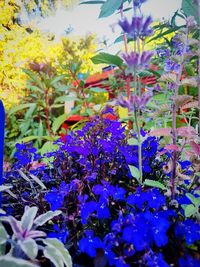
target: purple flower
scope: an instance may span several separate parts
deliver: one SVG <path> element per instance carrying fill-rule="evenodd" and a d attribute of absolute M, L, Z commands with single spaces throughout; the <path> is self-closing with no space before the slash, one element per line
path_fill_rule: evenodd
<path fill-rule="evenodd" d="M 117 99 L 117 104 L 125 108 L 127 108 L 131 111 L 134 111 L 136 109 L 143 109 L 152 97 L 152 93 L 148 92 L 147 93 L 143 93 L 141 96 L 133 95 L 130 96 L 130 100 L 129 101 L 124 98 L 123 96 L 119 96 L 118 101 Z"/>
<path fill-rule="evenodd" d="M 135 7 L 136 7 L 140 8 L 142 4 L 146 2 L 148 0 L 134 0 L 134 3 L 133 3 Z"/>
<path fill-rule="evenodd" d="M 150 24 L 152 23 L 152 19 L 151 16 L 146 17 L 148 18 L 140 17 L 133 17 L 131 22 L 130 24 L 126 18 L 122 21 L 119 21 L 119 24 L 124 32 L 128 34 L 129 37 L 134 39 L 134 41 L 137 37 L 142 38 L 149 36 L 153 34 L 153 31 L 151 27 L 150 29 Z"/>
<path fill-rule="evenodd" d="M 149 66 L 149 62 L 154 53 L 150 51 L 144 51 L 140 56 L 138 53 L 132 52 L 129 54 L 123 54 L 123 57 L 126 63 L 129 67 L 130 68 L 139 68 L 140 70 L 148 67 Z"/>
<path fill-rule="evenodd" d="M 177 63 L 172 61 L 173 60 L 168 59 L 165 64 L 164 69 L 166 72 L 170 72 L 172 71 L 176 73 L 179 73 L 181 65 L 180 67 L 180 64 Z"/>

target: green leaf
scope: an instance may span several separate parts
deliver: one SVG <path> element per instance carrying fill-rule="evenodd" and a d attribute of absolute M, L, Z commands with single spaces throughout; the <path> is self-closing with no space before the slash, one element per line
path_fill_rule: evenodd
<path fill-rule="evenodd" d="M 46 141 L 40 150 L 41 155 L 42 155 L 49 152 L 56 151 L 58 148 L 58 146 L 51 141 L 47 141 L 47 143 Z"/>
<path fill-rule="evenodd" d="M 195 197 L 191 194 L 190 193 L 186 193 L 186 197 L 196 206 L 199 207 L 200 205 L 200 197 Z"/>
<path fill-rule="evenodd" d="M 12 114 L 22 110 L 26 108 L 29 108 L 35 105 L 34 103 L 26 103 L 28 104 L 23 104 L 15 106 L 10 109 L 8 113 L 9 116 L 12 115 Z"/>
<path fill-rule="evenodd" d="M 99 17 L 99 18 L 106 17 L 110 16 L 111 15 L 117 10 L 120 8 L 123 2 L 123 0 L 107 0 L 101 7 L 101 11 Z"/>
<path fill-rule="evenodd" d="M 27 238 L 29 239 L 26 239 L 22 241 L 18 241 L 18 243 L 23 251 L 29 258 L 33 260 L 37 257 L 38 251 L 38 246 L 36 242 L 31 238 Z"/>
<path fill-rule="evenodd" d="M 17 143 L 24 143 L 32 141 L 38 139 L 38 136 L 36 135 L 34 136 L 28 136 L 21 139 L 16 142 Z"/>
<path fill-rule="evenodd" d="M 48 247 L 56 248 L 61 254 L 62 255 L 62 259 L 64 263 L 67 267 L 72 267 L 72 262 L 71 257 L 68 251 L 64 246 L 63 243 L 61 243 L 58 239 L 54 238 L 47 238 L 43 241 L 47 246 L 48 244 Z"/>
<path fill-rule="evenodd" d="M 138 182 L 140 177 L 140 173 L 138 169 L 139 168 L 134 167 L 136 166 L 128 165 L 132 176 L 135 178 L 136 178 L 136 179 Z"/>
<path fill-rule="evenodd" d="M 0 225 L 0 245 L 1 245 L 7 242 L 7 239 L 9 238 L 9 234 L 8 236 L 7 232 L 1 222 Z"/>
<path fill-rule="evenodd" d="M 36 227 L 44 225 L 44 224 L 56 216 L 60 215 L 63 212 L 59 210 L 55 210 L 57 211 L 49 211 L 44 214 L 41 215 L 37 217 L 34 221 L 34 226 Z"/>
<path fill-rule="evenodd" d="M 181 7 L 184 12 L 187 16 L 187 17 L 190 16 L 194 16 L 194 17 L 198 24 L 199 24 L 200 20 L 199 22 L 198 9 L 198 5 L 197 5 L 190 0 L 182 0 L 182 5 Z"/>
<path fill-rule="evenodd" d="M 164 190 L 168 189 L 161 183 L 160 182 L 148 179 L 145 179 L 144 184 L 145 185 L 152 187 L 159 188 L 163 190 Z"/>
<path fill-rule="evenodd" d="M 62 102 L 74 101 L 78 101 L 80 100 L 76 97 L 68 96 L 61 96 L 55 99 L 55 103 Z"/>
<path fill-rule="evenodd" d="M 54 134 L 55 134 L 62 124 L 67 118 L 69 115 L 67 114 L 63 114 L 61 115 L 54 120 L 52 126 L 52 130 Z"/>
<path fill-rule="evenodd" d="M 138 145 L 138 140 L 135 138 L 131 138 L 127 140 L 128 144 L 131 145 Z"/>
<path fill-rule="evenodd" d="M 97 87 L 93 87 L 89 89 L 91 90 L 90 91 L 97 93 L 103 93 L 107 92 L 107 90 L 102 88 Z"/>
<path fill-rule="evenodd" d="M 196 213 L 197 211 L 198 213 L 198 208 L 196 207 L 192 204 L 188 205 L 187 205 L 184 210 L 185 214 L 186 217 L 190 217 Z"/>
<path fill-rule="evenodd" d="M 62 255 L 59 250 L 58 250 L 54 247 L 46 246 L 43 251 L 44 256 L 52 262 L 55 266 L 56 267 L 64 267 L 64 264 L 62 259 Z"/>
<path fill-rule="evenodd" d="M 181 28 L 182 28 L 182 26 L 179 26 L 175 27 L 168 29 L 165 31 L 160 33 L 154 37 L 150 39 L 147 43 L 151 42 L 160 38 L 164 37 L 164 36 L 174 32 Z"/>
<path fill-rule="evenodd" d="M 118 43 L 123 41 L 123 35 L 120 36 L 115 39 L 114 44 Z"/>
<path fill-rule="evenodd" d="M 91 58 L 92 62 L 95 64 L 102 64 L 115 65 L 119 67 L 120 69 L 121 65 L 122 67 L 123 61 L 119 56 L 110 54 L 108 53 L 103 53 L 103 52 Z"/>
<path fill-rule="evenodd" d="M 13 257 L 7 255 L 5 256 L 0 256 L 0 266 L 3 267 L 39 267 L 39 266 L 28 261 L 21 259 Z"/>
<path fill-rule="evenodd" d="M 141 71 L 139 71 L 138 75 L 141 77 L 146 77 L 153 76 L 152 72 L 145 70 Z"/>
<path fill-rule="evenodd" d="M 32 207 L 26 206 L 25 209 L 25 211 L 21 219 L 21 226 L 23 230 L 27 230 L 29 231 L 32 227 L 33 223 L 37 213 L 38 209 L 37 207 Z"/>
<path fill-rule="evenodd" d="M 54 85 L 59 81 L 66 77 L 66 75 L 62 74 L 64 75 L 60 75 L 53 78 L 50 82 L 50 86 L 53 86 Z"/>
<path fill-rule="evenodd" d="M 42 89 L 43 88 L 43 84 L 42 83 L 36 74 L 31 71 L 27 69 L 22 69 L 31 79 L 32 81 L 36 83 L 39 87 L 40 88 Z"/>

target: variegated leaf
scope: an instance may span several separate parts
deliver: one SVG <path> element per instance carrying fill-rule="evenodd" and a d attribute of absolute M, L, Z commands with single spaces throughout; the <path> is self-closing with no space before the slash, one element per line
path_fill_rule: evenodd
<path fill-rule="evenodd" d="M 41 186 L 42 189 L 46 189 L 46 186 L 44 184 L 39 178 L 32 174 L 30 174 L 30 176 L 37 184 Z"/>
<path fill-rule="evenodd" d="M 20 170 L 18 170 L 18 172 L 22 178 L 28 182 L 30 182 L 30 181 L 29 177 Z"/>
<path fill-rule="evenodd" d="M 7 233 L 7 232 L 4 227 L 2 223 L 0 221 L 0 245 L 6 243 L 9 236 Z"/>
<path fill-rule="evenodd" d="M 46 233 L 42 231 L 37 230 L 34 230 L 27 232 L 26 237 L 27 239 L 28 237 L 33 238 L 46 237 Z"/>
<path fill-rule="evenodd" d="M 38 209 L 37 207 L 30 207 L 26 206 L 25 209 L 25 211 L 22 217 L 21 222 L 22 229 L 30 231 L 29 230 L 32 228 L 35 217 L 37 213 Z"/>
<path fill-rule="evenodd" d="M 176 74 L 172 73 L 166 73 L 162 75 L 159 79 L 159 81 L 166 82 L 176 83 Z"/>
<path fill-rule="evenodd" d="M 181 107 L 192 100 L 193 98 L 193 96 L 187 95 L 179 95 L 175 100 L 175 101 L 177 108 L 180 108 Z"/>
<path fill-rule="evenodd" d="M 165 112 L 167 112 L 171 110 L 171 108 L 169 104 L 162 104 L 164 105 L 160 105 L 156 111 L 155 110 L 154 117 L 156 117 L 164 113 Z"/>
<path fill-rule="evenodd" d="M 198 144 L 193 141 L 192 142 L 191 140 L 190 145 L 194 153 L 198 156 L 200 156 L 200 144 Z"/>
<path fill-rule="evenodd" d="M 196 132 L 194 128 L 192 126 L 188 126 L 184 127 L 185 126 L 181 127 L 180 127 L 176 129 L 177 133 L 178 136 L 185 137 L 194 137 L 196 136 Z"/>
<path fill-rule="evenodd" d="M 44 224 L 48 221 L 52 219 L 52 218 L 61 214 L 63 212 L 59 210 L 55 210 L 57 211 L 49 211 L 44 214 L 41 215 L 37 217 L 34 221 L 34 227 L 42 226 Z"/>
<path fill-rule="evenodd" d="M 0 192 L 2 192 L 8 190 L 12 188 L 12 186 L 0 185 Z"/>
<path fill-rule="evenodd" d="M 0 256 L 0 266 L 3 267 L 39 267 L 38 265 L 30 262 L 23 259 L 21 259 L 13 257 L 6 255 L 4 256 Z"/>
<path fill-rule="evenodd" d="M 182 79 L 181 84 L 184 86 L 188 86 L 197 87 L 197 80 L 196 79 L 192 77 L 193 78 L 186 78 Z"/>
<path fill-rule="evenodd" d="M 23 251 L 27 256 L 29 258 L 33 260 L 37 257 L 38 251 L 38 246 L 36 242 L 31 238 L 27 238 L 29 239 L 26 239 L 22 241 L 18 241 L 18 243 Z"/>
<path fill-rule="evenodd" d="M 193 101 L 188 103 L 187 103 L 182 106 L 181 105 L 181 110 L 192 108 L 200 108 L 199 105 L 198 101 Z"/>
<path fill-rule="evenodd" d="M 56 267 L 64 267 L 64 263 L 62 259 L 62 255 L 59 250 L 52 246 L 46 246 L 43 251 L 44 256 L 52 262 L 55 266 Z"/>
<path fill-rule="evenodd" d="M 48 247 L 53 247 L 57 249 L 62 255 L 62 259 L 64 263 L 66 266 L 67 267 L 72 267 L 72 262 L 71 257 L 68 251 L 64 246 L 63 243 L 61 243 L 58 239 L 54 238 L 48 238 L 43 241 Z"/>
<path fill-rule="evenodd" d="M 171 130 L 173 129 L 169 128 L 160 128 L 158 129 L 157 129 L 150 131 L 149 135 L 152 136 L 171 136 Z"/>

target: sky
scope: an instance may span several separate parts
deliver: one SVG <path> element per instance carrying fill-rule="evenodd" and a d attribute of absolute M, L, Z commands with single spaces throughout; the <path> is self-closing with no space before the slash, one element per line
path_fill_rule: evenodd
<path fill-rule="evenodd" d="M 118 20 L 120 19 L 120 15 L 118 14 L 105 18 L 98 19 L 100 11 L 100 5 L 77 5 L 72 8 L 68 11 L 62 8 L 58 8 L 57 12 L 52 16 L 45 19 L 41 19 L 37 21 L 37 26 L 43 31 L 47 31 L 51 32 L 55 34 L 57 41 L 64 34 L 66 37 L 65 30 L 70 27 L 72 28 L 72 32 L 67 36 L 85 35 L 89 33 L 96 33 L 98 40 L 101 41 L 106 40 L 108 44 L 107 52 L 113 51 L 117 49 L 117 45 L 116 47 L 112 45 L 114 41 L 120 34 L 121 30 L 117 24 Z M 154 19 L 168 19 L 172 16 L 175 11 L 181 7 L 181 0 L 149 0 L 143 4 L 142 11 L 147 15 L 152 15 Z"/>

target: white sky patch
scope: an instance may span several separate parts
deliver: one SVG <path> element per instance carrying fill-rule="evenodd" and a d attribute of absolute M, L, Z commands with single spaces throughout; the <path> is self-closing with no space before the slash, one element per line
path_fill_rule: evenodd
<path fill-rule="evenodd" d="M 114 26 L 115 32 L 112 31 L 111 26 L 117 23 L 120 18 L 119 14 L 115 15 L 111 15 L 110 17 L 98 19 L 100 11 L 100 5 L 79 5 L 67 11 L 63 9 L 59 8 L 54 16 L 51 16 L 44 19 L 40 19 L 37 25 L 41 30 L 48 31 L 55 34 L 57 41 L 61 35 L 66 35 L 65 31 L 69 26 L 74 30 L 67 36 L 85 35 L 89 33 L 96 33 L 99 40 L 108 40 L 108 46 L 120 35 L 120 29 L 118 25 Z M 149 0 L 142 6 L 142 10 L 145 15 L 152 15 L 154 19 L 168 19 L 173 16 L 174 12 L 181 7 L 181 0 Z M 110 49 L 108 48 L 107 51 L 112 50 L 117 50 L 112 46 Z M 131 17 L 130 12 L 127 16 Z"/>

